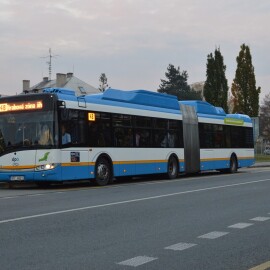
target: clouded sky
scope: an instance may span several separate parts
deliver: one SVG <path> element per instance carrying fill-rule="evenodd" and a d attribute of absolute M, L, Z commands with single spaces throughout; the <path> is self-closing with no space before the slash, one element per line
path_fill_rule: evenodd
<path fill-rule="evenodd" d="M 239 53 L 241 44 L 246 43 L 250 48 L 256 77 L 257 85 L 262 87 L 261 101 L 265 94 L 270 93 L 270 0 L 155 0 L 18 0 L 0 0 L 0 94 L 14 94 L 22 92 L 22 79 L 30 79 L 31 86 L 41 81 L 43 77 L 48 76 L 48 58 L 41 58 L 47 56 L 51 47 L 53 55 L 59 55 L 52 59 L 52 79 L 58 73 L 74 72 L 75 76 L 98 88 L 100 74 L 105 73 L 112 88 L 125 89 L 147 89 L 156 91 L 160 83 L 160 79 L 165 79 L 165 72 L 170 63 L 176 66 L 180 66 L 181 71 L 186 70 L 189 76 L 188 83 L 192 83 L 205 80 L 207 55 L 219 47 L 224 59 L 224 63 L 227 67 L 226 75 L 230 87 L 235 74 L 236 66 L 236 58 Z"/>

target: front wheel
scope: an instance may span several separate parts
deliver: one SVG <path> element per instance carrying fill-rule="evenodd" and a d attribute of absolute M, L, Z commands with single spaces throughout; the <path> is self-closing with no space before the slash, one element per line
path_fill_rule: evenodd
<path fill-rule="evenodd" d="M 175 158 L 177 157 L 171 156 L 168 161 L 168 168 L 167 175 L 169 179 L 173 179 L 177 178 L 178 174 L 178 160 Z"/>
<path fill-rule="evenodd" d="M 101 159 L 98 159 L 96 166 L 95 180 L 96 184 L 100 186 L 104 186 L 111 182 L 112 178 L 112 172 L 111 165 L 108 160 L 104 158 L 99 158 Z"/>

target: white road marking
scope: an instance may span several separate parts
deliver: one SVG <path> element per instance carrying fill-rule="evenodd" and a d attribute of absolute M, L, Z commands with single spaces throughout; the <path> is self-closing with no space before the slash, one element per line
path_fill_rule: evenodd
<path fill-rule="evenodd" d="M 135 257 L 118 263 L 117 264 L 129 266 L 136 267 L 147 263 L 157 259 L 158 258 L 143 256 L 137 256 L 139 257 Z"/>
<path fill-rule="evenodd" d="M 9 199 L 17 198 L 19 196 L 10 196 L 6 197 L 1 197 L 0 200 Z"/>
<path fill-rule="evenodd" d="M 52 194 L 56 192 L 46 192 L 48 193 L 44 193 L 28 194 L 22 194 L 13 196 L 1 197 L 0 196 L 0 200 L 11 199 L 21 198 L 28 197 L 43 196 L 48 194 Z"/>
<path fill-rule="evenodd" d="M 253 225 L 253 223 L 239 223 L 232 225 L 228 226 L 228 228 L 230 228 L 243 229 Z"/>
<path fill-rule="evenodd" d="M 215 239 L 223 236 L 229 234 L 229 232 L 224 232 L 214 231 L 200 236 L 197 238 L 211 239 Z"/>
<path fill-rule="evenodd" d="M 270 217 L 256 217 L 249 220 L 256 221 L 260 221 L 261 222 L 266 221 L 270 219 Z"/>
<path fill-rule="evenodd" d="M 92 209 L 106 207 L 110 206 L 126 204 L 131 203 L 144 201 L 162 198 L 164 198 L 181 195 L 199 192 L 214 190 L 232 187 L 246 185 L 265 182 L 270 181 L 270 179 L 261 179 L 263 180 L 258 180 L 249 182 L 245 182 L 234 184 L 227 185 L 217 186 L 206 188 L 191 190 L 178 192 L 148 197 L 141 198 L 130 200 L 121 201 L 109 203 L 97 205 L 88 206 L 84 207 L 68 209 L 67 210 L 63 210 L 52 212 L 27 216 L 15 218 L 4 220 L 0 220 L 0 224 L 17 221 L 42 217 L 47 216 L 61 214 L 79 211 L 89 210 Z"/>
<path fill-rule="evenodd" d="M 188 243 L 180 243 L 172 245 L 164 248 L 167 249 L 178 251 L 181 251 L 192 247 L 197 245 L 198 244 Z"/>
<path fill-rule="evenodd" d="M 266 262 L 262 264 L 249 269 L 250 270 L 265 270 L 270 269 L 270 261 Z"/>
<path fill-rule="evenodd" d="M 38 193 L 36 194 L 31 194 L 26 196 L 32 197 L 39 196 L 43 196 L 45 194 Z"/>

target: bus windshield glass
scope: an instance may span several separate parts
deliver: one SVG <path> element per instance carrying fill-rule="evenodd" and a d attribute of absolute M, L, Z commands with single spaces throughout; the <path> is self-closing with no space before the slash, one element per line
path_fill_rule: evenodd
<path fill-rule="evenodd" d="M 1 106 L 0 119 L 0 155 L 13 151 L 19 151 L 23 149 L 50 148 L 56 146 L 56 141 L 57 135 L 56 133 L 57 129 L 55 126 L 54 115 L 54 111 L 51 109 L 47 110 L 41 109 L 39 110 L 19 109 L 19 103 L 12 103 L 14 108 L 13 110 L 11 106 L 7 107 L 10 103 L 4 103 L 5 107 Z"/>

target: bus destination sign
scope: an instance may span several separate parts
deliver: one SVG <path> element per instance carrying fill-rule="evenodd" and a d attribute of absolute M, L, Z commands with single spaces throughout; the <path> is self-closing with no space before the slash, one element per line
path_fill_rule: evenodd
<path fill-rule="evenodd" d="M 30 101 L 28 102 L 7 103 L 0 103 L 0 113 L 5 112 L 19 111 L 34 110 L 39 110 L 43 108 L 43 104 L 42 101 Z"/>
<path fill-rule="evenodd" d="M 237 125 L 241 126 L 244 125 L 244 120 L 240 119 L 230 118 L 225 118 L 224 121 L 225 124 Z"/>

